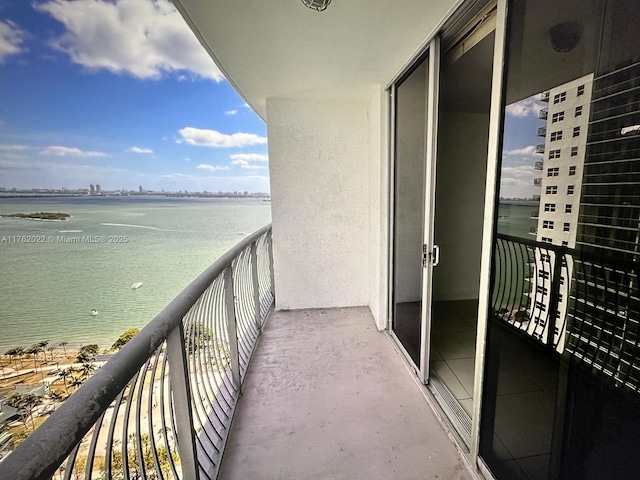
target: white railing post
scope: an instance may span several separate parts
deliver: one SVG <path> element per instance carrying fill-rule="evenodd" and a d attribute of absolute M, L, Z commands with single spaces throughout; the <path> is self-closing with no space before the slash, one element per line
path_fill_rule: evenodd
<path fill-rule="evenodd" d="M 251 266 L 253 289 L 254 313 L 254 318 L 255 324 L 258 328 L 262 329 L 261 314 L 261 308 L 259 284 L 258 271 L 257 244 L 258 239 L 251 244 L 250 254 Z"/>
<path fill-rule="evenodd" d="M 273 252 L 273 248 L 272 229 L 267 234 L 268 249 L 269 259 L 269 265 L 271 285 L 271 290 L 273 294 L 274 298 L 274 304 L 275 302 L 275 288 L 274 271 Z"/>
<path fill-rule="evenodd" d="M 199 479 L 199 472 L 196 448 L 191 394 L 189 382 L 189 374 L 183 325 L 181 321 L 167 336 L 167 342 L 166 353 L 168 357 L 170 384 L 175 408 L 178 448 L 182 473 L 182 478 L 188 478 Z"/>
<path fill-rule="evenodd" d="M 230 365 L 233 383 L 241 394 L 240 370 L 239 361 L 238 342 L 235 309 L 235 300 L 233 280 L 233 268 L 231 263 L 226 268 L 224 273 L 225 305 L 227 316 L 227 323 L 229 339 Z"/>

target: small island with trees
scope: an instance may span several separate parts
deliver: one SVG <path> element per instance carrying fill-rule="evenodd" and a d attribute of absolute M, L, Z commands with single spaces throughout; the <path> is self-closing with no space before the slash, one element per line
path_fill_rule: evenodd
<path fill-rule="evenodd" d="M 58 212 L 54 213 L 50 212 L 37 212 L 35 213 L 22 213 L 6 214 L 0 215 L 2 217 L 24 219 L 36 220 L 59 221 L 63 221 L 68 219 L 72 215 Z"/>

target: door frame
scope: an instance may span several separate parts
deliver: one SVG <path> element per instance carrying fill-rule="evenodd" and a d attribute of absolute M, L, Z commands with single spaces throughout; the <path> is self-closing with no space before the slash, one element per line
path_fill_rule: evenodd
<path fill-rule="evenodd" d="M 422 285 L 421 330 L 420 367 L 421 375 L 420 380 L 426 385 L 429 380 L 429 363 L 431 354 L 432 292 L 433 269 L 437 262 L 434 232 L 435 228 L 435 208 L 436 172 L 439 102 L 440 56 L 440 38 L 437 34 L 430 43 L 429 67 L 427 87 L 427 99 L 426 118 L 427 122 L 425 149 L 425 190 L 424 201 L 423 246 L 426 246 L 426 257 L 423 256 Z"/>
<path fill-rule="evenodd" d="M 488 478 L 492 477 L 487 467 L 479 456 L 480 426 L 484 376 L 484 367 L 490 302 L 489 293 L 495 218 L 494 200 L 498 189 L 497 174 L 501 149 L 501 136 L 503 116 L 503 90 L 508 0 L 494 0 L 497 5 L 490 115 L 490 126 L 488 134 L 487 168 L 485 190 L 485 201 L 482 243 L 481 266 L 474 380 L 474 397 L 471 418 L 472 424 L 469 457 Z M 388 103 L 387 182 L 388 187 L 387 208 L 388 227 L 387 244 L 387 330 L 397 346 L 403 353 L 409 365 L 414 366 L 407 352 L 393 332 L 393 267 L 394 240 L 393 236 L 394 218 L 395 178 L 394 174 L 395 156 L 395 132 L 396 101 L 395 89 L 398 82 L 426 51 L 434 52 L 433 43 L 439 41 L 439 33 L 447 23 L 456 24 L 458 12 L 468 3 L 472 10 L 476 2 L 472 0 L 460 0 L 453 9 L 453 14 L 444 18 L 414 55 L 389 82 L 386 87 Z M 425 385 L 428 381 L 429 347 L 422 341 L 421 346 L 421 369 L 414 368 L 416 374 Z M 430 316 L 425 313 L 422 320 L 423 336 L 431 328 Z M 430 133 L 433 142 L 437 139 L 437 125 L 431 125 L 436 127 Z M 434 75 L 439 82 L 439 72 L 435 76 L 436 68 L 430 68 L 429 75 Z M 427 245 L 433 245 L 433 227 L 429 236 Z M 423 284 L 423 290 L 429 291 L 429 303 L 431 293 Z M 486 5 L 493 0 L 478 2 Z M 435 182 L 435 163 L 432 175 Z M 429 270 L 429 281 L 432 274 L 432 266 Z M 440 59 L 438 54 L 438 70 Z"/>
<path fill-rule="evenodd" d="M 389 240 L 388 299 L 389 331 L 396 344 L 410 364 L 422 384 L 427 384 L 429 379 L 430 338 L 431 316 L 431 283 L 433 267 L 433 248 L 435 209 L 435 194 L 437 135 L 438 97 L 440 58 L 440 38 L 436 34 L 426 45 L 414 63 L 388 87 L 390 101 L 389 116 L 390 134 L 389 151 L 390 165 L 389 176 Z M 420 337 L 420 352 L 418 365 L 415 364 L 394 331 L 395 307 L 393 287 L 394 283 L 394 260 L 395 190 L 395 166 L 396 112 L 397 88 L 399 81 L 404 79 L 404 74 L 411 70 L 424 55 L 428 63 L 427 81 L 425 86 L 426 100 L 425 108 L 424 155 L 423 187 L 425 191 L 423 198 L 423 245 L 427 254 L 423 261 L 421 277 L 422 286 L 421 290 Z M 421 260 L 417 257 L 416 262 Z"/>

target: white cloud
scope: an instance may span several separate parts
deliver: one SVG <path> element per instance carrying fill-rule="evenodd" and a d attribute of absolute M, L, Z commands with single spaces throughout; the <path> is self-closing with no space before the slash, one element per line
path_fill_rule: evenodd
<path fill-rule="evenodd" d="M 528 156 L 534 154 L 535 152 L 536 147 L 532 145 L 524 147 L 517 149 L 515 149 L 504 151 L 504 154 L 509 155 L 515 155 Z"/>
<path fill-rule="evenodd" d="M 235 115 L 239 112 L 236 110 L 229 110 L 224 112 L 226 113 L 224 114 L 229 115 Z"/>
<path fill-rule="evenodd" d="M 135 153 L 149 154 L 153 153 L 153 150 L 147 148 L 143 148 L 135 146 L 134 146 L 127 150 L 127 151 Z"/>
<path fill-rule="evenodd" d="M 267 143 L 267 138 L 259 136 L 255 134 L 245 133 L 236 133 L 229 135 L 221 133 L 215 130 L 201 129 L 190 127 L 185 127 L 179 131 L 181 138 L 177 143 L 186 143 L 192 145 L 216 147 L 239 147 Z"/>
<path fill-rule="evenodd" d="M 48 175 L 59 174 L 63 174 L 68 176 L 80 174 L 91 174 L 91 175 L 116 173 L 121 174 L 129 171 L 125 169 L 110 167 L 91 165 L 68 163 L 59 162 L 25 161 L 8 160 L 0 159 L 0 170 L 18 171 L 22 170 L 30 172 L 36 177 L 44 174 Z"/>
<path fill-rule="evenodd" d="M 50 0 L 35 5 L 35 9 L 49 14 L 65 25 L 67 32 L 52 41 L 53 47 L 68 54 L 74 62 L 91 69 L 106 69 L 115 73 L 126 73 L 135 77 L 157 79 L 168 73 L 176 73 L 183 78 L 185 71 L 200 77 L 221 81 L 224 77 L 169 0 Z"/>
<path fill-rule="evenodd" d="M 251 153 L 249 154 L 236 154 L 230 155 L 232 165 L 237 165 L 245 169 L 267 169 L 268 167 L 264 165 L 256 165 L 249 162 L 268 162 L 268 155 Z"/>
<path fill-rule="evenodd" d="M 262 154 L 248 153 L 250 154 L 235 154 L 229 155 L 233 162 L 232 163 L 243 161 L 249 162 L 253 161 L 268 162 L 268 155 Z"/>
<path fill-rule="evenodd" d="M 533 96 L 512 104 L 508 105 L 506 108 L 506 113 L 511 116 L 521 118 L 531 115 L 537 116 L 540 110 L 545 107 L 545 104 L 540 100 L 538 96 Z"/>
<path fill-rule="evenodd" d="M 90 157 L 104 157 L 108 155 L 104 152 L 92 151 L 84 151 L 74 147 L 54 146 L 49 146 L 40 152 L 41 155 L 58 156 Z"/>
<path fill-rule="evenodd" d="M 201 164 L 196 167 L 198 169 L 214 171 L 219 170 L 229 170 L 229 166 L 222 166 L 205 164 Z"/>
<path fill-rule="evenodd" d="M 12 151 L 20 151 L 27 150 L 29 147 L 25 145 L 11 144 L 0 144 L 0 150 L 7 151 L 7 150 Z"/>
<path fill-rule="evenodd" d="M 20 53 L 24 51 L 23 46 L 24 33 L 15 23 L 10 20 L 6 20 L 4 21 L 0 21 L 0 64 L 4 61 L 6 57 Z"/>

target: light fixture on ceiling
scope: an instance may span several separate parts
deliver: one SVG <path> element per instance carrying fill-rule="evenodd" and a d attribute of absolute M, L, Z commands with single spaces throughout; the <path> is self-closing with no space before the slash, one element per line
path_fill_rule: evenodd
<path fill-rule="evenodd" d="M 302 3 L 306 5 L 309 8 L 313 9 L 317 11 L 322 11 L 326 9 L 329 4 L 330 4 L 331 0 L 302 0 Z"/>
<path fill-rule="evenodd" d="M 583 27 L 580 23 L 574 22 L 565 22 L 556 25 L 550 29 L 550 36 L 552 47 L 555 51 L 563 53 L 569 52 L 577 46 L 581 38 Z"/>

